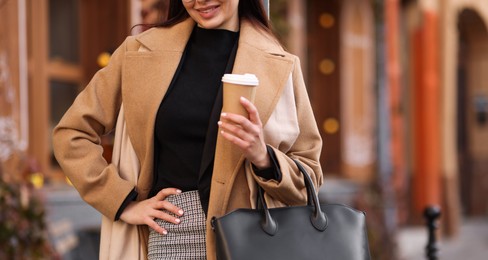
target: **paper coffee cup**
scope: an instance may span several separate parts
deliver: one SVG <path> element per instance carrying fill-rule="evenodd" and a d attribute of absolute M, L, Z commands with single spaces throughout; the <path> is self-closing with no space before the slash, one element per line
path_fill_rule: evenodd
<path fill-rule="evenodd" d="M 253 74 L 226 74 L 222 77 L 223 87 L 223 105 L 222 112 L 239 114 L 248 117 L 247 110 L 241 105 L 240 101 L 240 97 L 244 97 L 250 101 L 254 103 L 254 98 L 257 85 L 258 87 L 259 82 L 258 78 Z"/>

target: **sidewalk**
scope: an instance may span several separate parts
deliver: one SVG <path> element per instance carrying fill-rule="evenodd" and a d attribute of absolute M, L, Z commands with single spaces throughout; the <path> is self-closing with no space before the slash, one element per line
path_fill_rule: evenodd
<path fill-rule="evenodd" d="M 99 232 L 101 220 L 101 215 L 93 208 L 84 202 L 80 197 L 78 193 L 73 187 L 67 185 L 48 185 L 43 188 L 43 192 L 46 200 L 46 219 L 48 227 L 50 240 L 57 253 L 61 256 L 61 259 L 66 260 L 98 259 L 98 255 L 100 239 L 100 234 Z"/>
<path fill-rule="evenodd" d="M 452 238 L 441 239 L 438 244 L 439 252 L 439 260 L 477 260 L 488 259 L 488 217 L 486 218 L 466 219 L 461 226 L 459 235 Z M 426 227 L 418 226 L 420 227 L 412 227 L 401 229 L 397 237 L 399 255 L 401 260 L 425 260 L 425 247 L 427 243 L 427 231 Z"/>

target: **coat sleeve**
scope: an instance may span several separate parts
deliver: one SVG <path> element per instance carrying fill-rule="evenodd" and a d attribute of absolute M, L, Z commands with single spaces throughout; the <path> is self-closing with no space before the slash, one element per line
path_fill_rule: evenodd
<path fill-rule="evenodd" d="M 306 202 L 307 196 L 303 178 L 292 158 L 300 161 L 309 174 L 317 189 L 322 185 L 323 179 L 323 175 L 320 163 L 320 155 L 322 148 L 322 141 L 313 112 L 303 77 L 298 57 L 294 57 L 294 68 L 277 106 L 270 119 L 264 127 L 264 136 L 265 140 L 275 153 L 281 173 L 281 179 L 279 182 L 275 180 L 267 180 L 258 176 L 253 172 L 254 178 L 258 183 L 266 192 L 270 196 L 288 205 L 299 205 Z"/>
<path fill-rule="evenodd" d="M 130 192 L 134 189 L 134 185 L 120 177 L 115 166 L 106 162 L 102 155 L 101 136 L 109 133 L 114 129 L 121 102 L 121 79 L 125 53 L 127 49 L 128 41 L 136 41 L 130 36 L 113 54 L 108 66 L 97 72 L 87 86 L 77 97 L 53 131 L 53 147 L 55 156 L 64 172 L 85 201 L 110 219 L 114 219 L 117 211 Z"/>

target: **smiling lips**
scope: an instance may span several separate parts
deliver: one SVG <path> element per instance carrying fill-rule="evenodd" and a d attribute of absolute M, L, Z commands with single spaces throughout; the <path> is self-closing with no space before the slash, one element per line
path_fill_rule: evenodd
<path fill-rule="evenodd" d="M 219 6 L 209 6 L 211 7 L 201 8 L 197 9 L 197 10 L 203 18 L 208 18 L 206 19 L 213 17 L 217 10 L 218 10 Z"/>

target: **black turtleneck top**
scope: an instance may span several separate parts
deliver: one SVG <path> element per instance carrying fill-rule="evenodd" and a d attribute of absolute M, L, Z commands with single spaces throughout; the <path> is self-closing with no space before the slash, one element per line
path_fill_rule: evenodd
<path fill-rule="evenodd" d="M 175 187 L 184 191 L 197 190 L 203 151 L 209 124 L 217 124 L 217 121 L 210 123 L 210 116 L 221 84 L 221 79 L 226 70 L 232 50 L 238 38 L 238 32 L 215 29 L 205 29 L 195 26 L 186 48 L 184 56 L 180 63 L 180 67 L 157 113 L 155 128 L 155 173 L 155 186 L 152 191 L 156 192 L 166 187 Z"/>

